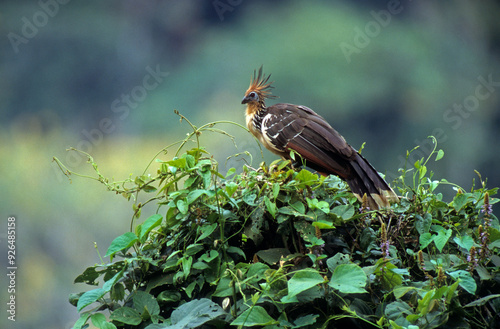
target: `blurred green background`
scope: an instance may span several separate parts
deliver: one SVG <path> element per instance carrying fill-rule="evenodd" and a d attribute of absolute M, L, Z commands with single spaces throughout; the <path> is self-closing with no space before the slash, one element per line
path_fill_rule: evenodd
<path fill-rule="evenodd" d="M 128 230 L 132 213 L 131 203 L 111 193 L 95 181 L 74 177 L 71 184 L 51 160 L 54 155 L 76 172 L 93 174 L 84 158 L 64 150 L 72 146 L 93 154 L 104 176 L 120 180 L 140 174 L 159 149 L 183 138 L 191 129 L 172 112 L 175 108 L 197 125 L 217 120 L 230 120 L 244 124 L 244 107 L 240 102 L 253 70 L 264 64 L 264 71 L 272 74 L 278 101 L 307 105 L 326 118 L 356 149 L 366 142 L 363 155 L 392 181 L 403 164 L 406 151 L 421 146 L 410 160 L 414 161 L 430 152 L 429 134 L 436 136 L 446 158 L 430 166 L 437 179 L 445 178 L 470 190 L 477 169 L 490 187 L 500 186 L 499 155 L 500 121 L 500 6 L 498 1 L 257 1 L 227 0 L 205 1 L 70 1 L 64 0 L 8 1 L 0 5 L 1 52 L 0 73 L 0 147 L 1 263 L 7 273 L 6 241 L 7 217 L 16 216 L 17 231 L 16 323 L 7 320 L 7 276 L 1 275 L 0 328 L 70 328 L 79 314 L 67 301 L 68 294 L 90 288 L 73 284 L 73 279 L 87 267 L 100 262 L 94 242 L 103 256 L 112 239 Z M 251 135 L 233 126 L 219 126 L 235 136 L 238 148 L 225 136 L 207 133 L 202 138 L 204 145 L 223 165 L 229 155 L 247 150 L 254 155 L 254 166 L 263 160 Z M 231 158 L 225 167 L 241 167 L 244 162 Z M 454 192 L 446 186 L 440 190 L 448 199 Z M 266 161 L 276 158 L 265 150 Z"/>

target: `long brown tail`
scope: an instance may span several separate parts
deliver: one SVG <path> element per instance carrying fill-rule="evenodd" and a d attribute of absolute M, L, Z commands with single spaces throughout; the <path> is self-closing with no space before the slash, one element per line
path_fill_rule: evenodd
<path fill-rule="evenodd" d="M 371 210 L 390 207 L 390 203 L 399 201 L 398 197 L 387 183 L 370 164 L 370 163 L 359 154 L 354 160 L 350 162 L 353 168 L 352 176 L 346 179 L 346 181 L 355 196 L 363 203 L 363 196 L 366 195 L 366 201 Z"/>

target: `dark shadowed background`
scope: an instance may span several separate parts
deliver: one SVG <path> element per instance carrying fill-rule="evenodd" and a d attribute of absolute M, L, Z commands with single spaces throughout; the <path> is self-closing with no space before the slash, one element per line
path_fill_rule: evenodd
<path fill-rule="evenodd" d="M 356 149 L 366 142 L 363 155 L 391 181 L 404 164 L 407 150 L 420 146 L 410 157 L 411 164 L 433 150 L 428 135 L 434 135 L 445 154 L 444 160 L 428 162 L 437 179 L 445 178 L 468 190 L 480 181 L 474 170 L 479 171 L 490 187 L 500 186 L 500 60 L 500 4 L 494 1 L 271 1 L 218 0 L 214 1 L 70 1 L 66 0 L 10 1 L 0 4 L 0 146 L 1 264 L 7 274 L 7 217 L 16 217 L 16 323 L 7 320 L 7 275 L 1 275 L 0 328 L 70 328 L 79 314 L 67 301 L 68 294 L 89 288 L 72 284 L 74 279 L 87 267 L 100 262 L 94 243 L 103 256 L 113 238 L 128 230 L 132 213 L 131 202 L 111 193 L 95 181 L 73 176 L 71 184 L 51 160 L 55 155 L 73 171 L 93 175 L 84 157 L 64 151 L 72 146 L 92 154 L 104 176 L 118 180 L 139 175 L 160 148 L 183 138 L 190 129 L 173 111 L 178 110 L 196 125 L 223 119 L 244 124 L 244 107 L 240 102 L 253 70 L 263 65 L 266 73 L 272 73 L 278 101 L 306 105 L 325 117 Z M 224 168 L 227 156 L 244 151 L 252 152 L 254 166 L 262 160 L 259 149 L 249 133 L 230 125 L 220 125 L 235 137 L 237 149 L 229 138 L 216 134 L 203 134 L 202 143 L 219 161 L 223 171 L 230 167 L 241 168 L 244 162 L 231 158 Z M 448 202 L 455 191 L 447 185 L 440 190 Z M 265 151 L 266 162 L 276 158 Z"/>

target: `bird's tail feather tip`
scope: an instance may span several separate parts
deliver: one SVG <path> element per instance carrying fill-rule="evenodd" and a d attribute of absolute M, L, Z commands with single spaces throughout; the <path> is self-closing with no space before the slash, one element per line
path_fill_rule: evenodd
<path fill-rule="evenodd" d="M 392 203 L 396 203 L 399 202 L 399 198 L 392 190 L 388 191 L 389 190 L 380 191 L 380 194 L 374 193 L 370 193 L 369 196 L 365 193 L 362 197 L 357 193 L 353 193 L 356 197 L 362 204 L 364 208 L 368 208 L 372 210 L 377 210 L 385 208 L 390 208 Z"/>

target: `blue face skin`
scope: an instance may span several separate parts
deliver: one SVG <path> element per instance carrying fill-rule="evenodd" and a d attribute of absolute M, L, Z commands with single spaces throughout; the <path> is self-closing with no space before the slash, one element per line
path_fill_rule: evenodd
<path fill-rule="evenodd" d="M 257 102 L 259 101 L 259 98 L 256 92 L 250 92 L 248 95 L 243 98 L 241 103 L 244 104 L 254 101 Z"/>

